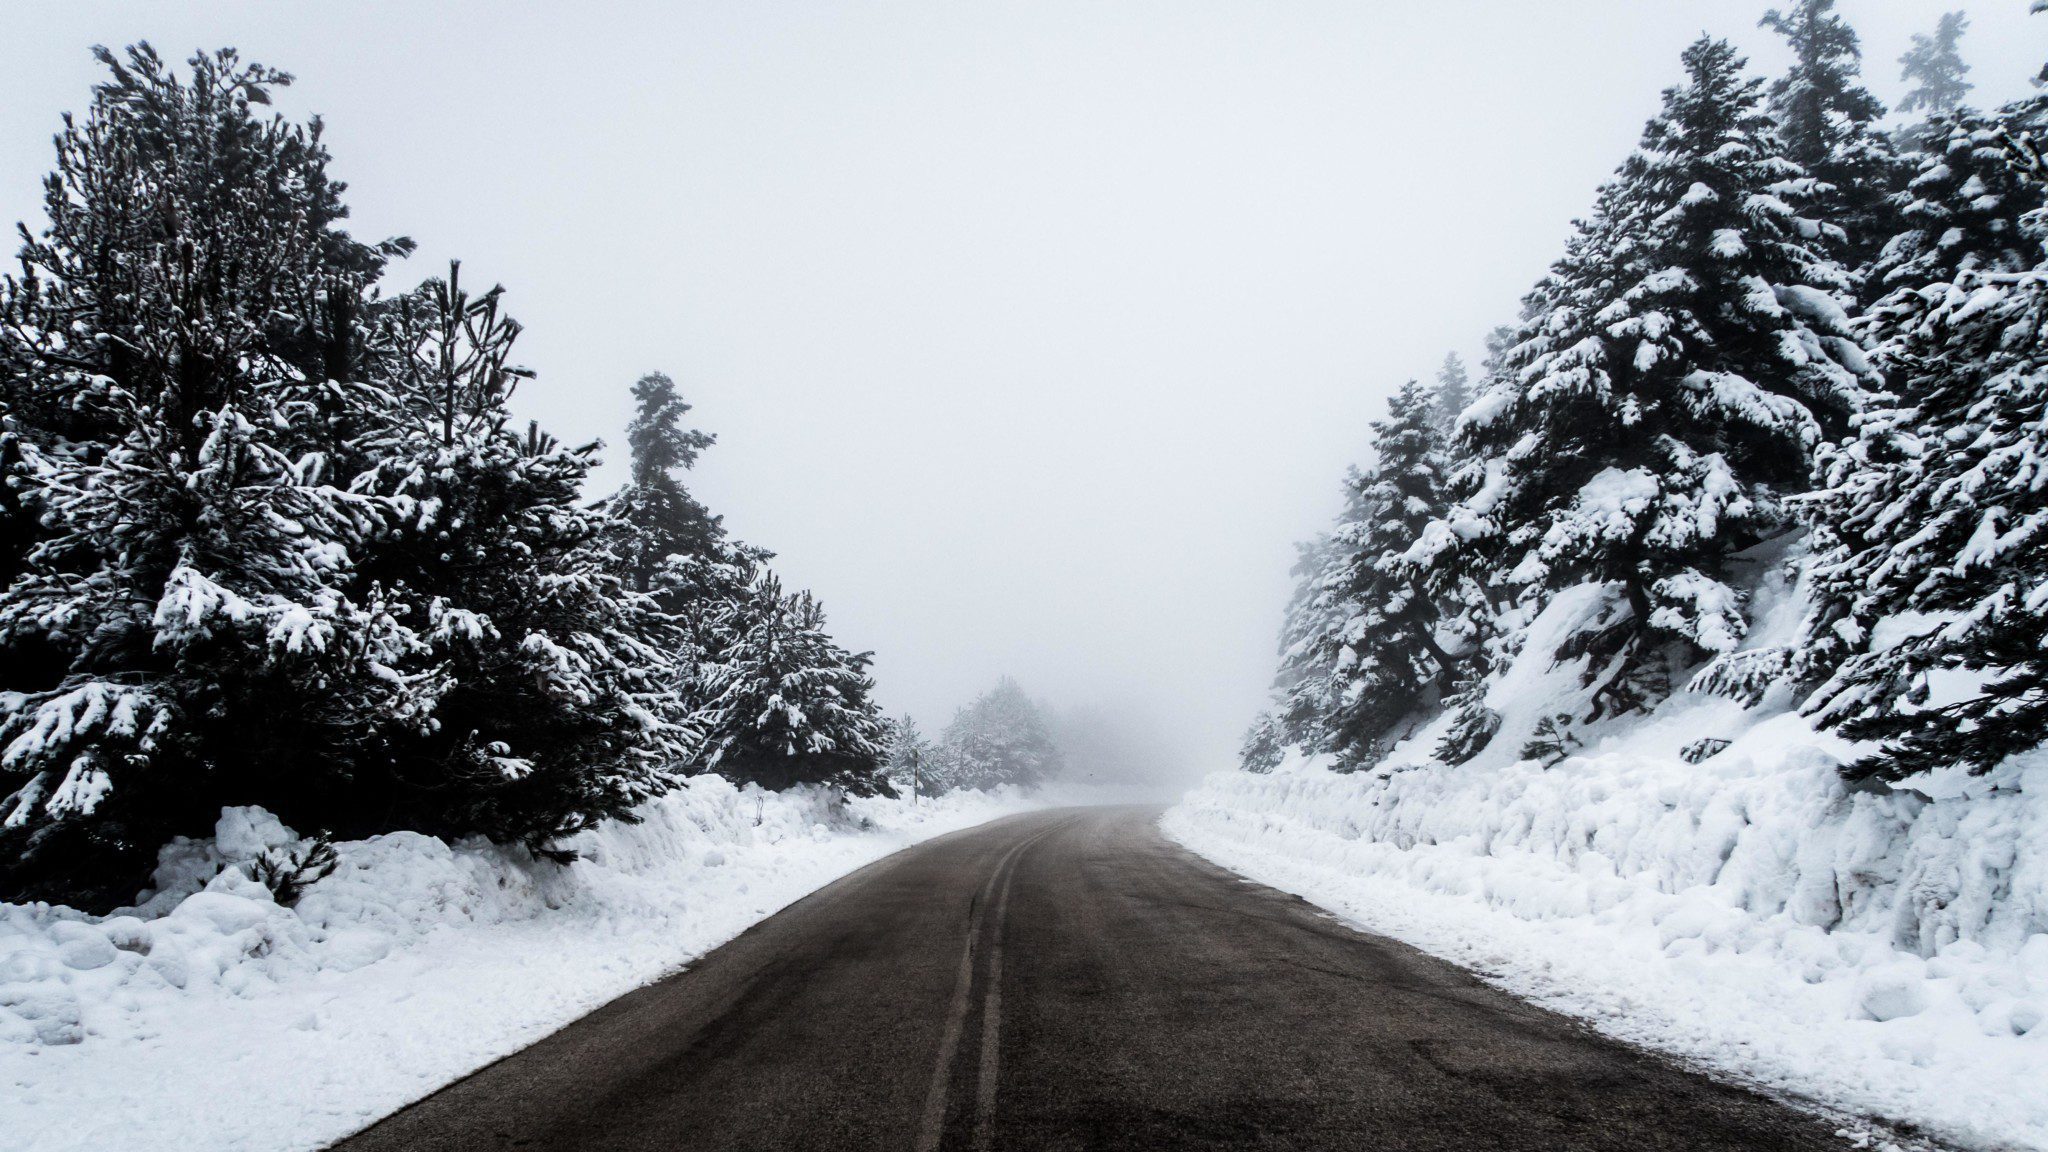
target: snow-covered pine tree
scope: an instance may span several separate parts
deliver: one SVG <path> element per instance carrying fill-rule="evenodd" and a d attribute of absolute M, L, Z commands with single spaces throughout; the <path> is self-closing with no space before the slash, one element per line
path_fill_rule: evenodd
<path fill-rule="evenodd" d="M 1458 659 L 1443 649 L 1437 637 L 1439 611 L 1423 585 L 1424 573 L 1403 558 L 1424 527 L 1443 514 L 1444 461 L 1438 392 L 1411 379 L 1391 399 L 1387 419 L 1373 423 L 1373 464 L 1349 475 L 1347 505 L 1306 577 L 1283 656 L 1275 711 L 1282 731 L 1305 751 L 1330 755 L 1350 770 L 1369 766 L 1383 756 L 1391 728 L 1418 709 L 1436 704 L 1460 670 Z"/>
<path fill-rule="evenodd" d="M 1742 61 L 1727 43 L 1703 38 L 1684 52 L 1687 82 L 1666 91 L 1663 106 L 1558 263 L 1528 300 L 1519 343 L 1461 421 L 1460 502 L 1417 541 L 1416 561 L 1462 577 L 1484 568 L 1487 584 L 1524 588 L 1522 611 L 1533 610 L 1559 590 L 1586 583 L 1606 585 L 1614 595 L 1606 615 L 1567 642 L 1564 655 L 1592 655 L 1595 714 L 1640 707 L 1661 689 L 1671 656 L 1727 651 L 1744 635 L 1743 593 L 1729 582 L 1729 556 L 1786 527 L 1785 496 L 1803 488 L 1813 444 L 1844 429 L 1861 403 L 1869 371 L 1843 308 L 1850 278 L 1820 245 L 1838 230 L 1799 215 L 1811 181 L 1779 151 L 1755 81 L 1742 76 Z"/>
<path fill-rule="evenodd" d="M 1327 533 L 1297 547 L 1297 560 L 1289 572 L 1295 579 L 1294 590 L 1284 613 L 1278 646 L 1280 657 L 1272 688 L 1274 704 L 1262 719 L 1277 736 L 1277 744 L 1319 754 L 1330 746 L 1326 723 L 1341 707 L 1341 688 L 1329 638 L 1335 635 L 1346 613 L 1334 574 L 1340 556 Z M 1352 491 L 1355 471 L 1346 478 L 1346 492 Z"/>
<path fill-rule="evenodd" d="M 1876 310 L 1872 322 L 1889 387 L 1860 422 L 1856 439 L 1821 456 L 1821 488 L 1809 500 L 1821 545 L 1814 567 L 1817 607 L 1808 625 L 1807 667 L 1829 676 L 1805 704 L 1809 714 L 1853 737 L 1883 741 L 1880 751 L 1845 768 L 1850 777 L 1896 781 L 1936 767 L 1988 773 L 2010 755 L 2040 745 L 2048 726 L 2048 459 L 2048 211 L 2038 207 L 2048 166 L 2022 131 L 2000 131 L 2009 179 L 2031 186 L 2032 209 L 2017 225 L 2036 255 L 2032 268 L 2010 271 L 1997 258 L 1970 262 L 1951 281 L 1898 292 Z M 2032 104 L 2005 110 L 2008 127 L 2040 114 Z"/>
<path fill-rule="evenodd" d="M 358 414 L 381 402 L 361 381 L 360 314 L 370 285 L 406 241 L 369 246 L 350 239 L 317 122 L 299 126 L 258 112 L 290 77 L 224 52 L 195 56 L 182 80 L 146 45 L 97 56 L 109 71 L 83 120 L 66 119 L 45 193 L 48 229 L 24 240 L 21 275 L 0 286 L 0 402 L 11 497 L 0 634 L 0 899 L 33 896 L 100 905 L 131 897 L 165 838 L 210 827 L 223 803 L 262 803 L 284 810 L 381 753 L 375 735 L 382 716 L 404 712 L 413 687 L 390 671 L 412 642 L 375 594 L 351 592 L 353 561 L 385 511 L 376 499 L 351 488 Z"/>
<path fill-rule="evenodd" d="M 946 777 L 954 788 L 986 789 L 1006 784 L 1029 785 L 1041 783 L 1059 772 L 1064 760 L 1040 709 L 1014 680 L 1004 676 L 995 687 L 958 711 L 942 735 L 939 749 Z"/>
<path fill-rule="evenodd" d="M 1498 555 L 1472 520 L 1464 518 L 1455 529 L 1447 519 L 1437 518 L 1424 526 L 1398 561 L 1431 602 L 1436 616 L 1434 638 L 1458 666 L 1451 680 L 1437 687 L 1444 711 L 1451 714 L 1446 733 L 1430 754 L 1449 763 L 1462 763 L 1488 746 L 1502 718 L 1485 703 L 1490 675 L 1504 666 L 1519 647 L 1519 629 L 1527 620 L 1527 608 L 1500 602 L 1491 565 Z M 1492 473 L 1477 453 L 1482 440 L 1461 424 L 1463 413 L 1478 395 L 1465 380 L 1466 396 L 1456 410 L 1440 402 L 1448 418 L 1442 447 L 1445 471 L 1439 498 L 1446 506 L 1478 495 Z M 1487 332 L 1479 393 L 1499 386 L 1519 337 L 1517 325 L 1500 325 Z"/>
<path fill-rule="evenodd" d="M 823 611 L 808 591 L 785 595 L 777 578 L 764 571 L 755 582 L 749 601 L 734 605 L 728 616 L 731 635 L 705 676 L 710 698 L 700 722 L 706 736 L 702 767 L 736 781 L 776 790 L 807 783 L 837 786 L 858 794 L 872 794 L 883 782 L 888 746 L 886 725 L 871 698 L 870 654 L 846 652 L 826 634 Z"/>
<path fill-rule="evenodd" d="M 630 588 L 649 597 L 677 627 L 682 646 L 671 657 L 680 678 L 676 690 L 692 715 L 709 703 L 704 674 L 726 634 L 723 625 L 732 606 L 746 602 L 753 582 L 768 555 L 728 539 L 720 517 L 714 515 L 686 489 L 678 473 L 692 467 L 701 452 L 715 443 L 713 435 L 683 425 L 690 408 L 669 376 L 658 372 L 641 377 L 633 386 L 637 412 L 626 433 L 632 465 L 626 484 L 602 505 L 611 518 L 613 563 Z"/>
<path fill-rule="evenodd" d="M 1788 10 L 1770 9 L 1759 23 L 1784 37 L 1796 59 L 1786 75 L 1771 83 L 1767 107 L 1786 155 L 1820 183 L 1813 187 L 1814 214 L 1844 231 L 1843 263 L 1853 273 L 1866 266 L 1898 228 L 1890 199 L 1904 173 L 1888 138 L 1871 127 L 1884 113 L 1884 106 L 1859 83 L 1861 48 L 1856 32 L 1834 9 L 1836 0 L 1796 0 Z"/>
<path fill-rule="evenodd" d="M 2042 189 L 2019 172 L 2010 161 L 2009 136 L 2025 133 L 2027 116 L 2022 105 L 1991 116 L 1962 109 L 1932 115 L 1919 129 L 1918 170 L 1894 199 L 1901 227 L 1874 263 L 1868 278 L 1870 288 L 1886 296 L 1950 282 L 1964 270 L 2019 271 L 2034 265 L 2039 247 L 2023 235 L 2018 223 L 2030 212 L 2042 206 Z"/>
<path fill-rule="evenodd" d="M 443 835 L 482 834 L 550 853 L 554 841 L 608 817 L 625 817 L 634 805 L 674 784 L 695 747 L 677 656 L 689 650 L 673 621 L 620 577 L 611 546 L 614 522 L 581 497 L 598 445 L 567 449 L 536 427 L 515 428 L 508 405 L 517 384 L 533 375 L 510 360 L 521 327 L 502 311 L 502 287 L 473 296 L 461 285 L 459 264 L 382 310 L 383 381 L 400 414 L 376 448 L 380 461 L 367 487 L 399 512 L 365 555 L 360 575 L 405 611 L 420 646 L 398 666 L 420 689 L 420 705 L 390 720 L 388 768 L 325 800 L 329 820 L 348 828 L 396 818 L 402 826 Z"/>
<path fill-rule="evenodd" d="M 1918 32 L 1912 36 L 1910 48 L 1899 58 L 1902 79 L 1912 86 L 1896 105 L 1899 112 L 1931 115 L 1955 110 L 1961 107 L 1973 85 L 1966 78 L 1970 68 L 1959 53 L 1959 42 L 1968 25 L 1967 13 L 1959 10 L 1942 14 L 1932 35 Z"/>

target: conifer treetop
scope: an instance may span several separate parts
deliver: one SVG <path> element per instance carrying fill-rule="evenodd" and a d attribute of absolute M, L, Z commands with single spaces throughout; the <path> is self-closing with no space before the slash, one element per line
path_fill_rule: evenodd
<path fill-rule="evenodd" d="M 658 371 L 642 376 L 631 388 L 638 407 L 627 433 L 634 484 L 652 485 L 677 471 L 692 468 L 700 453 L 716 443 L 715 435 L 683 427 L 682 420 L 692 410 L 669 375 Z"/>
<path fill-rule="evenodd" d="M 1769 107 L 1793 159 L 1809 167 L 1821 164 L 1835 152 L 1844 136 L 1884 116 L 1884 105 L 1859 84 L 1861 50 L 1858 34 L 1834 9 L 1836 0 L 1800 0 L 1788 10 L 1770 9 L 1759 23 L 1783 36 L 1796 54 L 1794 68 L 1770 86 Z"/>
<path fill-rule="evenodd" d="M 1840 231 L 1801 212 L 1818 183 L 1782 152 L 1756 81 L 1729 44 L 1704 37 L 1683 53 L 1688 80 L 1670 89 L 1633 155 L 1606 186 L 1551 273 L 1529 298 L 1518 341 L 1462 422 L 1457 506 L 1418 540 L 1421 563 L 1461 565 L 1483 557 L 1499 586 L 1520 589 L 1532 607 L 1578 583 L 1608 584 L 1626 601 L 1586 652 L 1625 668 L 1652 657 L 1651 636 L 1710 652 L 1731 650 L 1746 632 L 1742 596 L 1725 578 L 1726 557 L 1786 525 L 1784 498 L 1802 487 L 1812 446 L 1846 429 L 1872 377 L 1845 308 L 1850 278 L 1828 251 Z"/>
<path fill-rule="evenodd" d="M 1436 377 L 1436 405 L 1442 430 L 1447 437 L 1454 430 L 1457 420 L 1471 400 L 1470 378 L 1463 361 L 1456 353 L 1447 353 Z"/>
<path fill-rule="evenodd" d="M 1966 78 L 1970 68 L 1959 52 L 1959 41 L 1969 25 L 1966 12 L 1959 10 L 1942 14 L 1933 34 L 1914 33 L 1909 49 L 1899 58 L 1902 79 L 1913 85 L 1898 104 L 1896 109 L 1903 113 L 1936 113 L 1950 111 L 1960 107 L 1974 86 Z"/>

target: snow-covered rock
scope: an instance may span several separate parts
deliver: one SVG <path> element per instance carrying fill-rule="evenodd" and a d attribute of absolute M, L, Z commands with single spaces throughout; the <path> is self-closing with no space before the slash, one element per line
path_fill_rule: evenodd
<path fill-rule="evenodd" d="M 62 906 L 0 905 L 0 1152 L 166 1146 L 195 1151 L 316 1149 L 484 1064 L 521 1047 L 624 991 L 659 978 L 825 883 L 909 843 L 1037 804 L 1016 794 L 955 793 L 912 807 L 897 799 L 851 799 L 841 808 L 821 789 L 768 793 L 705 775 L 639 809 L 640 824 L 608 823 L 569 842 L 580 858 L 566 867 L 535 861 L 521 851 L 401 832 L 337 845 L 338 867 L 285 909 L 251 875 L 251 862 L 303 842 L 262 809 L 227 808 L 210 840 L 182 840 L 163 849 L 153 891 L 125 913 L 99 919 Z"/>

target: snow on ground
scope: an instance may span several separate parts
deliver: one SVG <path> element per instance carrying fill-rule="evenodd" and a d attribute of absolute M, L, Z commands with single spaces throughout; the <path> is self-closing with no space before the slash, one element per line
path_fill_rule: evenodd
<path fill-rule="evenodd" d="M 1343 775 L 1294 756 L 1270 775 L 1215 774 L 1163 819 L 1168 834 L 1193 850 L 1254 880 L 1301 895 L 1368 930 L 1411 942 L 1548 1007 L 1586 1018 L 1603 1031 L 1841 1111 L 1884 1118 L 1967 1148 L 2048 1148 L 2048 755 L 2009 765 L 1993 779 L 1916 780 L 1919 790 L 1884 793 L 1848 789 L 1834 769 L 1856 751 L 1776 704 L 1747 712 L 1730 700 L 1683 692 L 1649 717 L 1610 727 L 1553 768 L 1516 757 L 1525 734 L 1575 692 L 1577 667 L 1550 668 L 1545 633 L 1593 606 L 1564 598 L 1536 622 L 1525 654 L 1488 699 L 1504 716 L 1503 732 L 1481 757 L 1461 767 L 1416 764 L 1442 724 L 1428 726 L 1396 752 L 1392 773 Z M 1708 737 L 1732 742 L 1696 766 L 1678 751 Z"/>
<path fill-rule="evenodd" d="M 582 858 L 566 867 L 534 862 L 520 852 L 399 833 L 339 845 L 340 868 L 286 910 L 246 873 L 261 851 L 293 843 L 292 833 L 259 809 L 227 809 L 213 839 L 167 847 L 157 878 L 162 891 L 127 914 L 98 919 L 63 907 L 0 904 L 0 1151 L 13 1152 L 155 1147 L 187 1151 L 316 1149 L 488 1062 L 519 1049 L 619 994 L 659 978 L 831 880 L 911 843 L 1041 803 L 1015 794 L 956 793 L 912 808 L 901 799 L 855 799 L 838 812 L 820 791 L 767 793 L 704 776 L 641 808 L 642 824 L 607 824 L 570 842 Z"/>

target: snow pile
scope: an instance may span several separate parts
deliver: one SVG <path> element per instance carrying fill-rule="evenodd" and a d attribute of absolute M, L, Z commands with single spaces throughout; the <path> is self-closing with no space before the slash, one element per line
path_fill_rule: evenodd
<path fill-rule="evenodd" d="M 1834 771 L 1857 750 L 1772 703 L 1751 711 L 1730 700 L 1682 692 L 1649 716 L 1596 729 L 1551 768 L 1517 755 L 1540 721 L 1575 702 L 1577 666 L 1551 667 L 1546 642 L 1595 606 L 1587 594 L 1564 594 L 1534 623 L 1525 654 L 1488 695 L 1504 724 L 1486 753 L 1462 767 L 1417 764 L 1446 722 L 1427 725 L 1396 750 L 1391 773 L 1344 775 L 1292 754 L 1272 775 L 1216 774 L 1165 818 L 1169 834 L 1210 859 L 1472 968 L 1512 991 L 1592 1021 L 1602 1030 L 1840 1110 L 1901 1122 L 1962 1145 L 2048 1148 L 2048 771 L 2048 755 L 2012 763 L 1991 778 L 1921 779 L 1915 791 L 1852 791 Z"/>
<path fill-rule="evenodd" d="M 299 846 L 294 834 L 258 808 L 224 810 L 214 839 L 167 846 L 157 876 L 159 891 L 127 913 L 98 919 L 61 906 L 0 904 L 0 1150 L 13 1152 L 153 1146 L 186 1149 L 316 1149 L 545 1034 L 617 995 L 662 976 L 827 882 L 910 843 L 1036 804 L 1015 793 L 955 793 L 911 807 L 900 799 L 853 799 L 840 809 L 819 789 L 767 793 L 706 775 L 640 808 L 641 824 L 608 823 L 569 842 L 581 858 L 566 868 L 532 860 L 520 851 L 399 833 L 337 845 L 339 866 L 287 910 L 249 875 L 257 858 Z"/>

